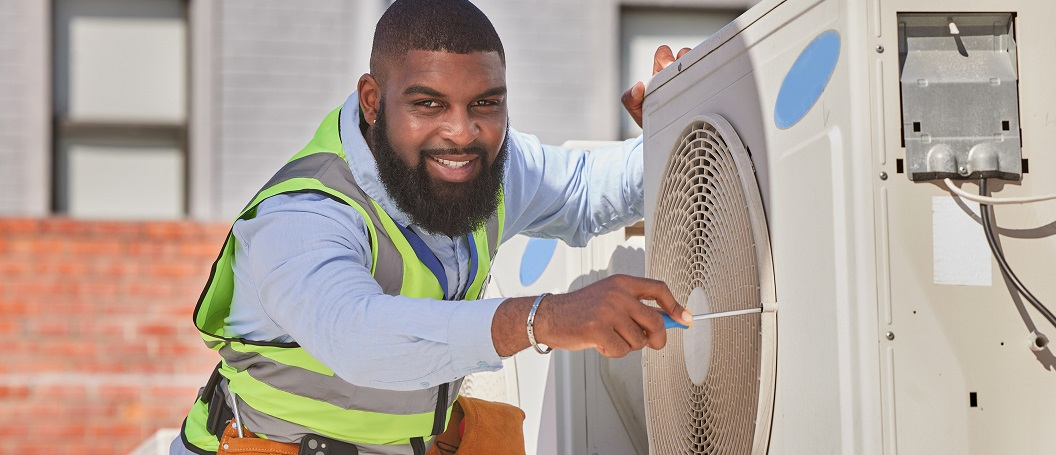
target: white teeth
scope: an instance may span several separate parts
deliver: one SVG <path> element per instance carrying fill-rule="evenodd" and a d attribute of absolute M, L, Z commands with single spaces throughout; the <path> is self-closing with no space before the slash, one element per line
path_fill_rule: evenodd
<path fill-rule="evenodd" d="M 454 161 L 442 159 L 434 157 L 435 160 L 446 166 L 450 168 L 457 169 L 461 168 L 469 163 L 469 161 Z"/>

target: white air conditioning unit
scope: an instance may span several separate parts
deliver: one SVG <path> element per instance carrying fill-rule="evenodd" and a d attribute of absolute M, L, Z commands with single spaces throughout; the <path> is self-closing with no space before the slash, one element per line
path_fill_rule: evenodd
<path fill-rule="evenodd" d="M 1056 69 L 1056 8 L 1046 1 L 946 0 L 765 0 L 653 78 L 645 100 L 647 276 L 664 280 L 695 314 L 754 308 L 756 313 L 699 321 L 689 330 L 671 330 L 665 350 L 644 352 L 643 365 L 650 454 L 696 454 L 1051 453 L 1056 443 L 1056 361 L 1046 340 L 1056 329 L 1004 279 L 989 250 L 976 203 L 952 195 L 940 178 L 972 178 L 958 185 L 974 191 L 980 177 L 989 177 L 997 198 L 1056 193 L 1056 94 L 1051 81 Z M 1000 207 L 995 215 L 1001 249 L 1024 284 L 1052 308 L 1056 302 L 1056 202 Z"/>

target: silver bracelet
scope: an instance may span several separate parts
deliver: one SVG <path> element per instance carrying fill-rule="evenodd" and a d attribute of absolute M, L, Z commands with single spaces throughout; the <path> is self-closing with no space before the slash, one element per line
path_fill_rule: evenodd
<path fill-rule="evenodd" d="M 536 340 L 534 333 L 534 318 L 539 305 L 545 296 L 551 295 L 549 293 L 543 293 L 536 298 L 532 306 L 527 319 L 527 332 L 528 338 L 533 348 L 540 354 L 549 354 L 553 349 L 547 346 L 545 350 L 540 347 Z"/>

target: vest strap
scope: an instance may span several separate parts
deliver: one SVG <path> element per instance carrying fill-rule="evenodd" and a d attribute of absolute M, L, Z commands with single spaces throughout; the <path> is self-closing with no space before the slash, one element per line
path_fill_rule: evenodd
<path fill-rule="evenodd" d="M 219 381 L 222 377 L 219 371 L 223 363 L 221 360 L 214 368 L 207 382 L 203 388 L 200 394 L 202 401 L 207 403 L 211 401 L 216 387 L 219 383 Z"/>
<path fill-rule="evenodd" d="M 438 387 L 436 412 L 435 410 L 434 424 L 432 431 L 432 435 L 437 435 L 443 433 L 446 429 L 446 419 L 449 406 L 448 396 L 451 383 L 444 383 Z"/>
<path fill-rule="evenodd" d="M 439 283 L 445 299 L 451 295 L 445 269 L 439 260 L 432 251 L 418 235 L 408 227 L 406 227 L 396 224 L 397 227 L 404 236 L 420 261 L 431 271 Z M 474 256 L 471 260 L 476 260 Z"/>
<path fill-rule="evenodd" d="M 212 434 L 216 436 L 218 441 L 223 433 L 226 423 L 235 416 L 228 405 L 226 405 L 225 396 L 222 390 L 219 390 L 220 382 L 223 377 L 219 372 L 222 362 L 218 362 L 205 386 L 202 390 L 201 397 L 202 402 L 207 403 L 209 411 L 206 421 L 206 429 Z"/>
<path fill-rule="evenodd" d="M 410 444 L 412 448 L 414 455 L 425 455 L 426 451 L 425 443 L 424 438 L 420 437 L 414 437 L 410 439 Z"/>
<path fill-rule="evenodd" d="M 219 441 L 228 422 L 235 417 L 233 412 L 227 402 L 226 395 L 219 388 L 219 384 L 217 384 L 211 397 L 208 403 L 208 407 L 209 411 L 206 423 L 206 429 L 212 434 L 216 436 Z"/>

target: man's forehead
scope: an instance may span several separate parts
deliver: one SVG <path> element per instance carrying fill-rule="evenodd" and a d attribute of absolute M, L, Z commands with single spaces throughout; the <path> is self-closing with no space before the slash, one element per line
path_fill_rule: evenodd
<path fill-rule="evenodd" d="M 505 87 L 505 66 L 501 57 L 497 52 L 475 52 L 463 54 L 441 51 L 410 50 L 400 59 L 389 64 L 387 80 L 402 86 L 393 88 L 402 91 L 405 87 L 413 85 L 448 85 L 485 86 L 489 89 L 496 87 Z"/>

